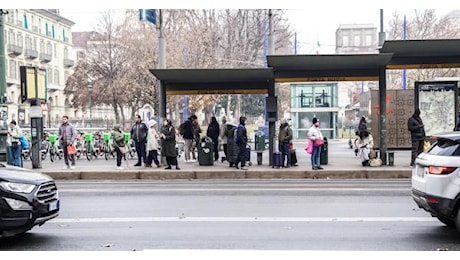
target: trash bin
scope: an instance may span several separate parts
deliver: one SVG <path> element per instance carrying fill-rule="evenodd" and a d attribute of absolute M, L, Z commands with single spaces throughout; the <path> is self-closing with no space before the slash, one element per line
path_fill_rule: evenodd
<path fill-rule="evenodd" d="M 322 147 L 321 146 L 320 160 L 320 164 L 323 165 L 327 165 L 328 163 L 328 143 L 327 138 L 324 138 L 324 143 Z"/>
<path fill-rule="evenodd" d="M 11 158 L 10 158 L 7 146 L 7 130 L 1 130 L 0 133 L 0 162 L 7 162 L 7 164 L 11 164 Z"/>
<path fill-rule="evenodd" d="M 255 135 L 255 145 L 254 150 L 257 151 L 264 151 L 265 149 L 265 133 L 261 131 L 257 131 Z"/>
<path fill-rule="evenodd" d="M 198 161 L 200 166 L 206 166 L 213 165 L 214 161 L 213 159 L 214 149 L 214 144 L 211 138 L 207 137 L 203 137 L 205 138 L 202 138 L 198 147 Z"/>

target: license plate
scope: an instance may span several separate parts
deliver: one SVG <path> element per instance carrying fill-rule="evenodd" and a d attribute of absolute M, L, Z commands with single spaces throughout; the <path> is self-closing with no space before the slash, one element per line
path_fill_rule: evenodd
<path fill-rule="evenodd" d="M 59 209 L 59 200 L 58 200 L 51 202 L 49 205 L 49 211 L 53 211 L 54 210 Z"/>

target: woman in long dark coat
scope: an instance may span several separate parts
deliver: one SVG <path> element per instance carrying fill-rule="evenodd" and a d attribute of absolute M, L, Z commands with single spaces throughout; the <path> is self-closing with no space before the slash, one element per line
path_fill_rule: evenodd
<path fill-rule="evenodd" d="M 220 127 L 215 116 L 214 115 L 211 119 L 211 123 L 208 126 L 207 132 L 207 136 L 211 138 L 213 142 L 214 154 L 214 161 L 217 161 L 219 157 L 218 143 L 218 139 L 220 134 Z"/>
<path fill-rule="evenodd" d="M 166 157 L 166 161 L 168 165 L 165 169 L 172 169 L 171 165 L 176 165 L 176 170 L 180 170 L 178 164 L 176 146 L 176 133 L 175 129 L 172 125 L 172 124 L 171 120 L 167 119 L 165 119 L 164 123 L 161 129 L 161 132 L 160 137 L 162 140 L 162 153 Z"/>

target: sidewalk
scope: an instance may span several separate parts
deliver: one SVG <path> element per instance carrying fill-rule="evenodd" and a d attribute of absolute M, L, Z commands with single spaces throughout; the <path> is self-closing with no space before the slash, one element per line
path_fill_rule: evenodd
<path fill-rule="evenodd" d="M 110 160 L 100 159 L 93 161 L 83 159 L 77 160 L 77 170 L 62 170 L 63 162 L 48 164 L 41 169 L 35 169 L 56 179 L 66 180 L 89 179 L 302 179 L 306 178 L 313 179 L 375 179 L 398 178 L 410 178 L 412 169 L 409 165 L 410 159 L 410 151 L 395 151 L 394 166 L 368 167 L 361 166 L 360 160 L 348 146 L 348 140 L 329 140 L 328 147 L 328 164 L 322 166 L 325 170 L 311 170 L 310 157 L 305 151 L 306 143 L 302 142 L 294 144 L 298 160 L 298 167 L 276 169 L 269 166 L 268 151 L 263 152 L 262 165 L 257 165 L 257 156 L 256 152 L 251 152 L 252 167 L 247 165 L 247 171 L 229 167 L 227 162 L 221 163 L 220 160 L 211 166 L 200 166 L 197 162 L 185 163 L 183 156 L 178 159 L 181 170 L 158 168 L 134 167 L 135 160 L 128 160 L 128 167 L 124 170 L 116 170 L 114 158 Z M 28 163 L 24 168 L 31 168 Z M 124 160 L 122 166 L 126 166 Z"/>

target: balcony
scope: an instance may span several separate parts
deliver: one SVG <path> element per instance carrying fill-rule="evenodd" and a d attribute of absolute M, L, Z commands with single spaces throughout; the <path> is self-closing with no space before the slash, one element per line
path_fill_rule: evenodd
<path fill-rule="evenodd" d="M 67 37 L 63 37 L 63 41 L 67 43 L 69 42 L 69 38 Z"/>
<path fill-rule="evenodd" d="M 64 59 L 63 63 L 64 65 L 64 67 L 73 67 L 75 62 L 73 61 L 75 60 L 68 59 Z"/>
<path fill-rule="evenodd" d="M 31 49 L 25 49 L 25 51 L 24 55 L 26 59 L 30 59 L 32 60 L 38 58 L 38 51 Z"/>
<path fill-rule="evenodd" d="M 41 53 L 40 56 L 40 61 L 46 63 L 50 62 L 52 59 L 52 55 L 50 54 Z"/>
<path fill-rule="evenodd" d="M 22 54 L 23 50 L 23 48 L 17 45 L 11 44 L 9 44 L 7 50 L 8 48 L 8 55 L 12 57 L 18 56 Z"/>
<path fill-rule="evenodd" d="M 39 33 L 37 32 L 39 32 L 38 27 L 39 26 L 32 26 L 32 31 Z"/>
<path fill-rule="evenodd" d="M 47 87 L 47 91 L 51 91 L 53 92 L 59 90 L 60 90 L 59 85 L 53 84 L 48 84 Z"/>
<path fill-rule="evenodd" d="M 24 23 L 23 25 L 23 21 L 19 20 L 17 20 L 16 23 L 17 26 L 22 27 L 23 27 Z"/>

